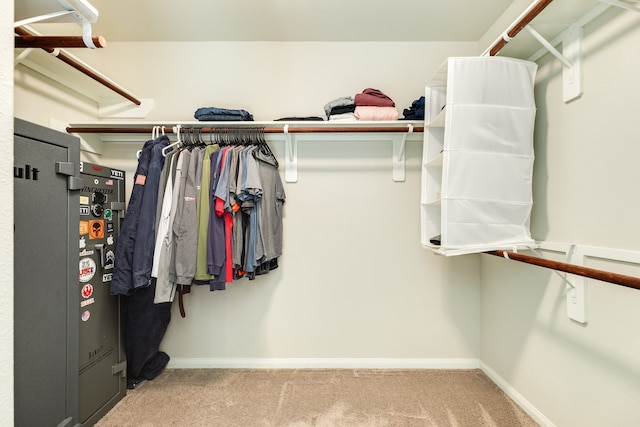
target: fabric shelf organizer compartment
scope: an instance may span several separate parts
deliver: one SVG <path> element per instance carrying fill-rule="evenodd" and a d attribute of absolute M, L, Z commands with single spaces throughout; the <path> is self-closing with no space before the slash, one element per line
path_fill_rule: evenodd
<path fill-rule="evenodd" d="M 529 227 L 532 204 L 533 144 L 533 133 L 536 110 L 533 90 L 537 64 L 528 61 L 503 57 L 455 57 L 447 60 L 426 88 L 425 125 L 422 176 L 421 215 L 421 244 L 443 255 L 457 255 L 518 247 L 531 247 L 534 242 L 530 235 Z"/>

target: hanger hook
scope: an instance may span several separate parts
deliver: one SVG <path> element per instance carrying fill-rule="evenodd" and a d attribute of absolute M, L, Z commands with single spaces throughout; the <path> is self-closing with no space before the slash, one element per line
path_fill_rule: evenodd
<path fill-rule="evenodd" d="M 177 136 L 177 142 L 180 143 L 182 142 L 181 137 L 181 125 L 177 125 L 173 127 L 173 131 Z"/>

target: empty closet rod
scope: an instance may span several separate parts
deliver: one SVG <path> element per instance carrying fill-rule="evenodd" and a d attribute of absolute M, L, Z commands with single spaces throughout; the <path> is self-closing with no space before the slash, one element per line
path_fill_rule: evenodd
<path fill-rule="evenodd" d="M 53 48 L 42 47 L 42 49 L 52 54 L 59 59 L 72 67 L 96 81 L 102 85 L 122 96 L 136 105 L 140 106 L 142 102 L 133 96 L 86 65 L 66 54 L 65 53 Z M 21 36 L 34 36 L 36 35 L 20 27 L 15 27 L 14 32 Z"/>
<path fill-rule="evenodd" d="M 640 289 L 640 278 L 606 271 L 547 259 L 531 256 L 509 251 L 496 250 L 485 252 L 487 254 L 502 257 L 512 260 L 539 266 L 551 269 L 573 274 L 614 284 L 631 288 Z"/>
<path fill-rule="evenodd" d="M 513 38 L 547 7 L 554 0 L 539 0 L 532 3 L 509 28 L 502 34 L 500 38 L 495 41 L 485 52 L 490 56 L 494 56 Z"/>
<path fill-rule="evenodd" d="M 287 131 L 283 128 L 265 127 L 263 132 L 268 133 L 326 133 L 349 132 L 359 132 L 363 133 L 370 132 L 386 132 L 395 133 L 408 132 L 411 127 L 399 127 L 387 126 L 371 127 L 363 126 L 359 127 L 355 126 L 347 127 L 289 127 Z M 153 127 L 66 127 L 67 133 L 147 133 L 152 134 Z M 232 125 L 238 122 L 230 122 L 229 126 L 223 125 L 216 127 L 211 127 L 197 128 L 202 132 L 206 133 L 215 131 L 224 128 L 237 128 L 241 129 L 242 127 Z M 413 127 L 413 132 L 423 132 L 424 127 Z M 243 122 L 246 123 L 243 127 L 261 127 L 255 125 L 251 126 L 249 122 Z M 181 128 L 183 131 L 191 129 L 188 125 Z M 166 132 L 173 133 L 170 127 Z"/>

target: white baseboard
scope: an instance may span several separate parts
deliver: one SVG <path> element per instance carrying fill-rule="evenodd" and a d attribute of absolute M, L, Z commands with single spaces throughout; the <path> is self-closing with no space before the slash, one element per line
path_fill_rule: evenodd
<path fill-rule="evenodd" d="M 313 368 L 354 369 L 360 368 L 365 369 L 480 369 L 480 361 L 476 359 L 458 359 L 404 358 L 286 358 L 172 358 L 166 368 L 184 369 L 207 368 L 233 368 L 272 369 L 276 368 L 285 369 L 309 369 Z"/>
<path fill-rule="evenodd" d="M 524 410 L 530 416 L 539 424 L 544 427 L 555 427 L 555 424 L 550 420 L 514 388 L 492 369 L 481 361 L 480 364 L 480 369 L 504 392 Z"/>

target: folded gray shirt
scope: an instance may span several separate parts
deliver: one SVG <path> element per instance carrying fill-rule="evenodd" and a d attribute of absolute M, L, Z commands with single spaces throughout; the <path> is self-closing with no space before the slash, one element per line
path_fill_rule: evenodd
<path fill-rule="evenodd" d="M 341 97 L 327 103 L 324 107 L 325 112 L 328 118 L 330 115 L 331 111 L 334 107 L 345 106 L 355 105 L 354 100 L 351 96 L 347 96 L 345 97 Z"/>

